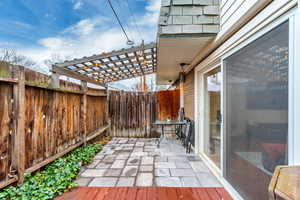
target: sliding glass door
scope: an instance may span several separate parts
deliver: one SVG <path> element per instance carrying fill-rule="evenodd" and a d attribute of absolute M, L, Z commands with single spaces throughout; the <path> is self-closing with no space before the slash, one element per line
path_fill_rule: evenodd
<path fill-rule="evenodd" d="M 205 116 L 205 148 L 204 152 L 220 169 L 221 153 L 220 155 L 221 143 L 221 88 L 222 76 L 220 67 L 218 67 L 205 74 Z"/>
<path fill-rule="evenodd" d="M 245 199 L 258 200 L 263 200 L 268 199 L 267 194 L 267 188 L 274 170 L 277 165 L 282 165 L 287 164 L 288 147 L 287 143 L 288 135 L 288 85 L 289 25 L 287 21 L 229 57 L 224 60 L 225 82 L 225 106 L 226 114 L 225 118 L 226 122 L 225 138 L 226 142 L 225 173 L 226 178 L 241 195 Z"/>

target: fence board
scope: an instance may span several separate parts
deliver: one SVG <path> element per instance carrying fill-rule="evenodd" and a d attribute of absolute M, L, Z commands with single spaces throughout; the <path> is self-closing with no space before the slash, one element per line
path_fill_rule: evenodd
<path fill-rule="evenodd" d="M 10 179 L 8 175 L 10 171 L 10 167 L 12 162 L 12 138 L 11 138 L 13 122 L 13 118 L 12 107 L 13 109 L 12 100 L 11 102 L 13 93 L 12 86 L 11 84 L 3 83 L 0 82 L 0 136 L 0 182 L 8 181 Z"/>
<path fill-rule="evenodd" d="M 105 126 L 107 123 L 108 125 L 107 117 L 108 113 L 107 102 L 107 98 L 105 97 L 99 97 L 91 96 L 87 96 L 87 130 L 89 136 L 91 134 L 95 131 L 100 127 Z"/>

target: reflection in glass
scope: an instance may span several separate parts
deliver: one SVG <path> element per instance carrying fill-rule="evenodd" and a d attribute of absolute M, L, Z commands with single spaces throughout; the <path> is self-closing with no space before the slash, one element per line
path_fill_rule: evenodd
<path fill-rule="evenodd" d="M 205 152 L 216 165 L 220 168 L 220 147 L 221 139 L 220 135 L 221 131 L 221 106 L 220 102 L 221 96 L 221 78 L 220 66 L 206 74 L 206 98 L 205 96 L 206 102 L 205 106 L 206 112 L 206 124 L 205 131 L 206 133 Z"/>
<path fill-rule="evenodd" d="M 245 47 L 225 60 L 224 65 L 226 76 L 226 147 L 226 178 L 245 199 L 258 200 L 268 199 L 267 194 L 267 188 L 272 174 L 276 166 L 287 164 L 288 110 L 288 34 L 288 22 L 286 22 Z"/>

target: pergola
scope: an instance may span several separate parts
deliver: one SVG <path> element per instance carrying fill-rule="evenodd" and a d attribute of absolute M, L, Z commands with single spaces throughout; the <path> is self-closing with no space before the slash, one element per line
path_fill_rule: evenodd
<path fill-rule="evenodd" d="M 156 71 L 157 60 L 156 55 L 156 43 L 149 43 L 151 44 L 142 45 L 101 54 L 63 62 L 64 63 L 57 63 L 52 66 L 52 71 L 54 74 L 63 75 L 102 86 L 106 86 L 107 83 L 113 82 L 121 80 L 133 78 L 150 74 L 155 73 Z"/>

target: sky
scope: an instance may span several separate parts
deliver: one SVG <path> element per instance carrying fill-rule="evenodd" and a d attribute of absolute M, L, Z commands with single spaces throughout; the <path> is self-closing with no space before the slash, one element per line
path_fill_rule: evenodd
<path fill-rule="evenodd" d="M 107 1 L 108 0 L 0 0 L 0 49 L 15 49 L 17 53 L 28 57 L 37 62 L 39 66 L 45 67 L 44 60 L 59 56 L 63 60 L 83 57 L 128 47 L 127 41 L 118 24 Z M 146 44 L 156 40 L 156 35 L 158 15 L 160 7 L 160 0 L 117 0 L 111 0 L 130 38 L 138 46 L 143 38 Z M 131 7 L 129 9 L 127 5 L 127 1 Z M 134 15 L 129 14 L 131 9 Z"/>

